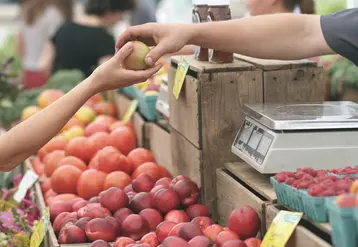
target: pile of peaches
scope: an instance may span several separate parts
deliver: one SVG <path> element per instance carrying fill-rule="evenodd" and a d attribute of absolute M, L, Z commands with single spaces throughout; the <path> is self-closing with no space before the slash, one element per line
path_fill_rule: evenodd
<path fill-rule="evenodd" d="M 185 176 L 179 176 L 173 179 L 167 177 L 154 181 L 148 174 L 141 174 L 124 189 L 113 187 L 101 192 L 98 198 L 90 200 L 76 198 L 69 202 L 56 202 L 51 205 L 50 212 L 54 230 L 58 237 L 59 244 L 67 244 L 91 242 L 93 247 L 103 247 L 112 246 L 107 242 L 114 242 L 113 247 L 158 247 L 161 243 L 162 247 L 193 246 L 211 246 L 215 244 L 219 247 L 258 247 L 262 242 L 255 237 L 260 229 L 260 220 L 257 214 L 252 208 L 247 206 L 236 210 L 230 215 L 228 229 L 217 224 L 210 218 L 208 209 L 203 205 L 198 203 L 200 191 L 197 185 L 189 178 Z"/>

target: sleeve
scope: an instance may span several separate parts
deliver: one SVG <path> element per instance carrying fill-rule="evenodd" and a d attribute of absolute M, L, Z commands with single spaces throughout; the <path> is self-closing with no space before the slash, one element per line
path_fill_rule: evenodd
<path fill-rule="evenodd" d="M 321 17 L 321 26 L 324 37 L 327 43 L 332 50 L 338 54 L 350 60 L 358 66 L 358 8 L 341 11 L 333 14 L 323 15 Z"/>
<path fill-rule="evenodd" d="M 99 43 L 97 46 L 97 53 L 98 59 L 99 59 L 106 56 L 113 56 L 115 51 L 115 42 L 114 38 L 110 35 L 106 33 L 106 34 L 101 37 L 98 41 Z"/>
<path fill-rule="evenodd" d="M 51 7 L 47 10 L 46 17 L 48 25 L 47 28 L 47 32 L 46 34 L 48 39 L 52 39 L 59 28 L 63 23 L 65 20 L 65 19 L 57 8 L 53 7 Z"/>

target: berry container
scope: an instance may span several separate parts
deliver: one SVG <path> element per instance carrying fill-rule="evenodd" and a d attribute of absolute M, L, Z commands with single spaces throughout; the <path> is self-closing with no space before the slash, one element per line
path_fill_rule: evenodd
<path fill-rule="evenodd" d="M 329 221 L 332 227 L 332 240 L 335 246 L 344 247 L 348 247 L 357 246 L 358 242 L 357 241 L 357 225 L 355 215 L 356 208 L 341 208 L 337 205 L 336 200 L 332 199 L 328 199 L 330 200 L 326 200 L 327 207 L 329 212 Z"/>
<path fill-rule="evenodd" d="M 307 191 L 303 190 L 301 191 L 300 192 L 302 197 L 302 201 L 305 215 L 311 218 L 316 221 L 321 222 L 327 222 L 328 220 L 328 210 L 326 206 L 326 202 L 327 200 L 331 200 L 336 198 L 336 196 L 330 197 L 315 197 L 310 195 Z"/>
<path fill-rule="evenodd" d="M 133 85 L 119 89 L 120 92 L 132 99 L 136 97 L 136 93 L 135 86 Z"/>
<path fill-rule="evenodd" d="M 138 103 L 139 111 L 144 118 L 149 121 L 153 121 L 161 118 L 156 109 L 156 104 L 158 97 L 157 95 L 153 95 L 147 96 L 144 92 L 139 89 L 135 88 L 135 97 L 138 99 Z"/>

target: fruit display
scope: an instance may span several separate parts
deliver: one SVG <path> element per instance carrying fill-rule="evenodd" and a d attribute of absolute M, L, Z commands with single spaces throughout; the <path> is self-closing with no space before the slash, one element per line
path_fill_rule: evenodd
<path fill-rule="evenodd" d="M 270 179 L 275 190 L 278 200 L 285 205 L 292 209 L 303 212 L 308 216 L 320 222 L 327 222 L 328 218 L 328 213 L 326 207 L 326 203 L 327 199 L 343 194 L 348 193 L 355 179 L 354 171 L 356 171 L 357 167 L 345 167 L 347 168 L 336 170 L 314 170 L 310 168 L 299 169 L 295 172 L 280 172 Z"/>

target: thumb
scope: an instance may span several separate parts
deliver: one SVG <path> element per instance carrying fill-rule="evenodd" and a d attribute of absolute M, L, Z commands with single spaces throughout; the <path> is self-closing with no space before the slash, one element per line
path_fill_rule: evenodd
<path fill-rule="evenodd" d="M 125 58 L 129 56 L 133 50 L 133 46 L 132 42 L 127 42 L 115 55 L 115 59 L 120 63 L 122 63 L 123 62 Z"/>
<path fill-rule="evenodd" d="M 160 58 L 167 53 L 168 49 L 168 44 L 167 46 L 166 42 L 160 42 L 160 43 L 150 50 L 150 51 L 147 55 L 145 61 L 148 67 L 153 67 Z"/>

